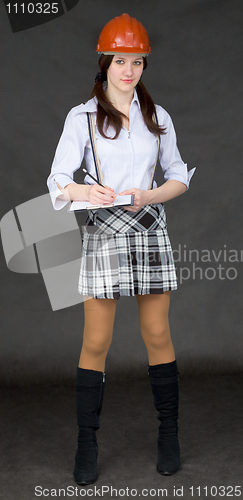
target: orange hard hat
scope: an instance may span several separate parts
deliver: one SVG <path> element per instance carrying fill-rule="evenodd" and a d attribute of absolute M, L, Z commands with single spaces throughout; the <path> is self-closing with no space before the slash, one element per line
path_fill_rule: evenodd
<path fill-rule="evenodd" d="M 147 31 L 141 23 L 136 19 L 125 13 L 120 16 L 114 18 L 105 25 L 100 34 L 97 46 L 97 52 L 106 54 L 125 53 L 131 53 L 140 54 L 145 56 L 151 53 L 151 49 L 149 45 L 149 39 Z"/>

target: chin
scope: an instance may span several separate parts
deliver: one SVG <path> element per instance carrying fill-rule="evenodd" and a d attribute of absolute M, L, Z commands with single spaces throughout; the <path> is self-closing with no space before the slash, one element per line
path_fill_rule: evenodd
<path fill-rule="evenodd" d="M 137 84 L 138 83 L 133 81 L 129 83 L 125 82 L 122 82 L 121 86 L 122 90 L 127 89 L 132 90 L 130 89 L 134 89 Z"/>

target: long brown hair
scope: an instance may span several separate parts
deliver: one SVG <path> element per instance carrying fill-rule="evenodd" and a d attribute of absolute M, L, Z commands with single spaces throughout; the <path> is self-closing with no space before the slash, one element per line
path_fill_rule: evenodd
<path fill-rule="evenodd" d="M 100 73 L 91 93 L 91 98 L 95 96 L 98 100 L 97 113 L 97 126 L 100 133 L 104 138 L 116 139 L 121 131 L 122 125 L 122 119 L 125 115 L 116 109 L 108 99 L 103 88 L 103 83 L 107 78 L 107 71 L 111 63 L 114 56 L 101 54 L 99 60 Z M 165 129 L 154 122 L 153 117 L 155 110 L 155 106 L 151 97 L 142 82 L 140 80 L 136 87 L 141 110 L 146 126 L 150 132 L 156 135 L 160 135 L 165 133 Z M 104 131 L 104 124 L 107 117 L 106 126 L 106 132 L 109 126 L 113 127 L 115 131 L 114 137 L 108 137 Z M 147 65 L 147 59 L 143 56 L 143 69 L 146 69 Z"/>

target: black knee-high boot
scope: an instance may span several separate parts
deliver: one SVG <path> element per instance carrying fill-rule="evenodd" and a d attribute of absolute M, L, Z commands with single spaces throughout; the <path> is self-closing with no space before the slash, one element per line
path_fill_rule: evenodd
<path fill-rule="evenodd" d="M 158 419 L 160 420 L 158 440 L 158 458 L 157 469 L 160 474 L 167 475 L 174 474 L 178 469 L 180 465 L 180 451 L 178 439 L 178 427 L 177 423 L 178 417 L 178 403 L 179 399 L 178 388 L 178 373 L 176 360 L 169 363 L 150 366 L 148 371 L 154 398 L 154 403 L 155 407 L 159 412 Z"/>
<path fill-rule="evenodd" d="M 84 369 L 77 367 L 77 383 L 76 387 L 77 401 L 77 422 L 79 427 L 78 440 L 78 448 L 76 454 L 75 461 L 74 478 L 78 484 L 92 484 L 97 478 L 97 466 L 98 448 L 96 436 L 96 431 L 100 426 L 100 420 L 99 418 L 102 406 L 105 382 L 105 374 L 101 372 L 92 370 Z"/>

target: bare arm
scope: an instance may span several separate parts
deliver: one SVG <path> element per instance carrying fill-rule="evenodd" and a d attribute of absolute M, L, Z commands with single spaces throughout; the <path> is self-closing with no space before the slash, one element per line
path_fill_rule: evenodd
<path fill-rule="evenodd" d="M 147 204 L 154 204 L 168 201 L 182 194 L 187 190 L 187 186 L 183 183 L 179 181 L 170 179 L 172 180 L 167 181 L 162 185 L 154 189 L 147 191 L 147 197 L 148 201 Z"/>
<path fill-rule="evenodd" d="M 91 185 L 71 183 L 63 188 L 56 182 L 58 187 L 62 193 L 59 197 L 66 201 L 88 201 L 93 204 L 100 204 L 111 203 L 116 198 L 116 194 L 115 194 L 113 189 L 108 187 L 103 187 L 97 184 Z"/>
<path fill-rule="evenodd" d="M 171 179 L 167 181 L 159 187 L 151 190 L 143 190 L 135 188 L 132 188 L 119 193 L 119 195 L 133 194 L 135 195 L 134 202 L 134 206 L 130 208 L 126 207 L 127 210 L 135 212 L 141 209 L 145 205 L 160 203 L 163 203 L 178 196 L 182 194 L 186 191 L 187 187 L 185 184 L 179 181 Z"/>

